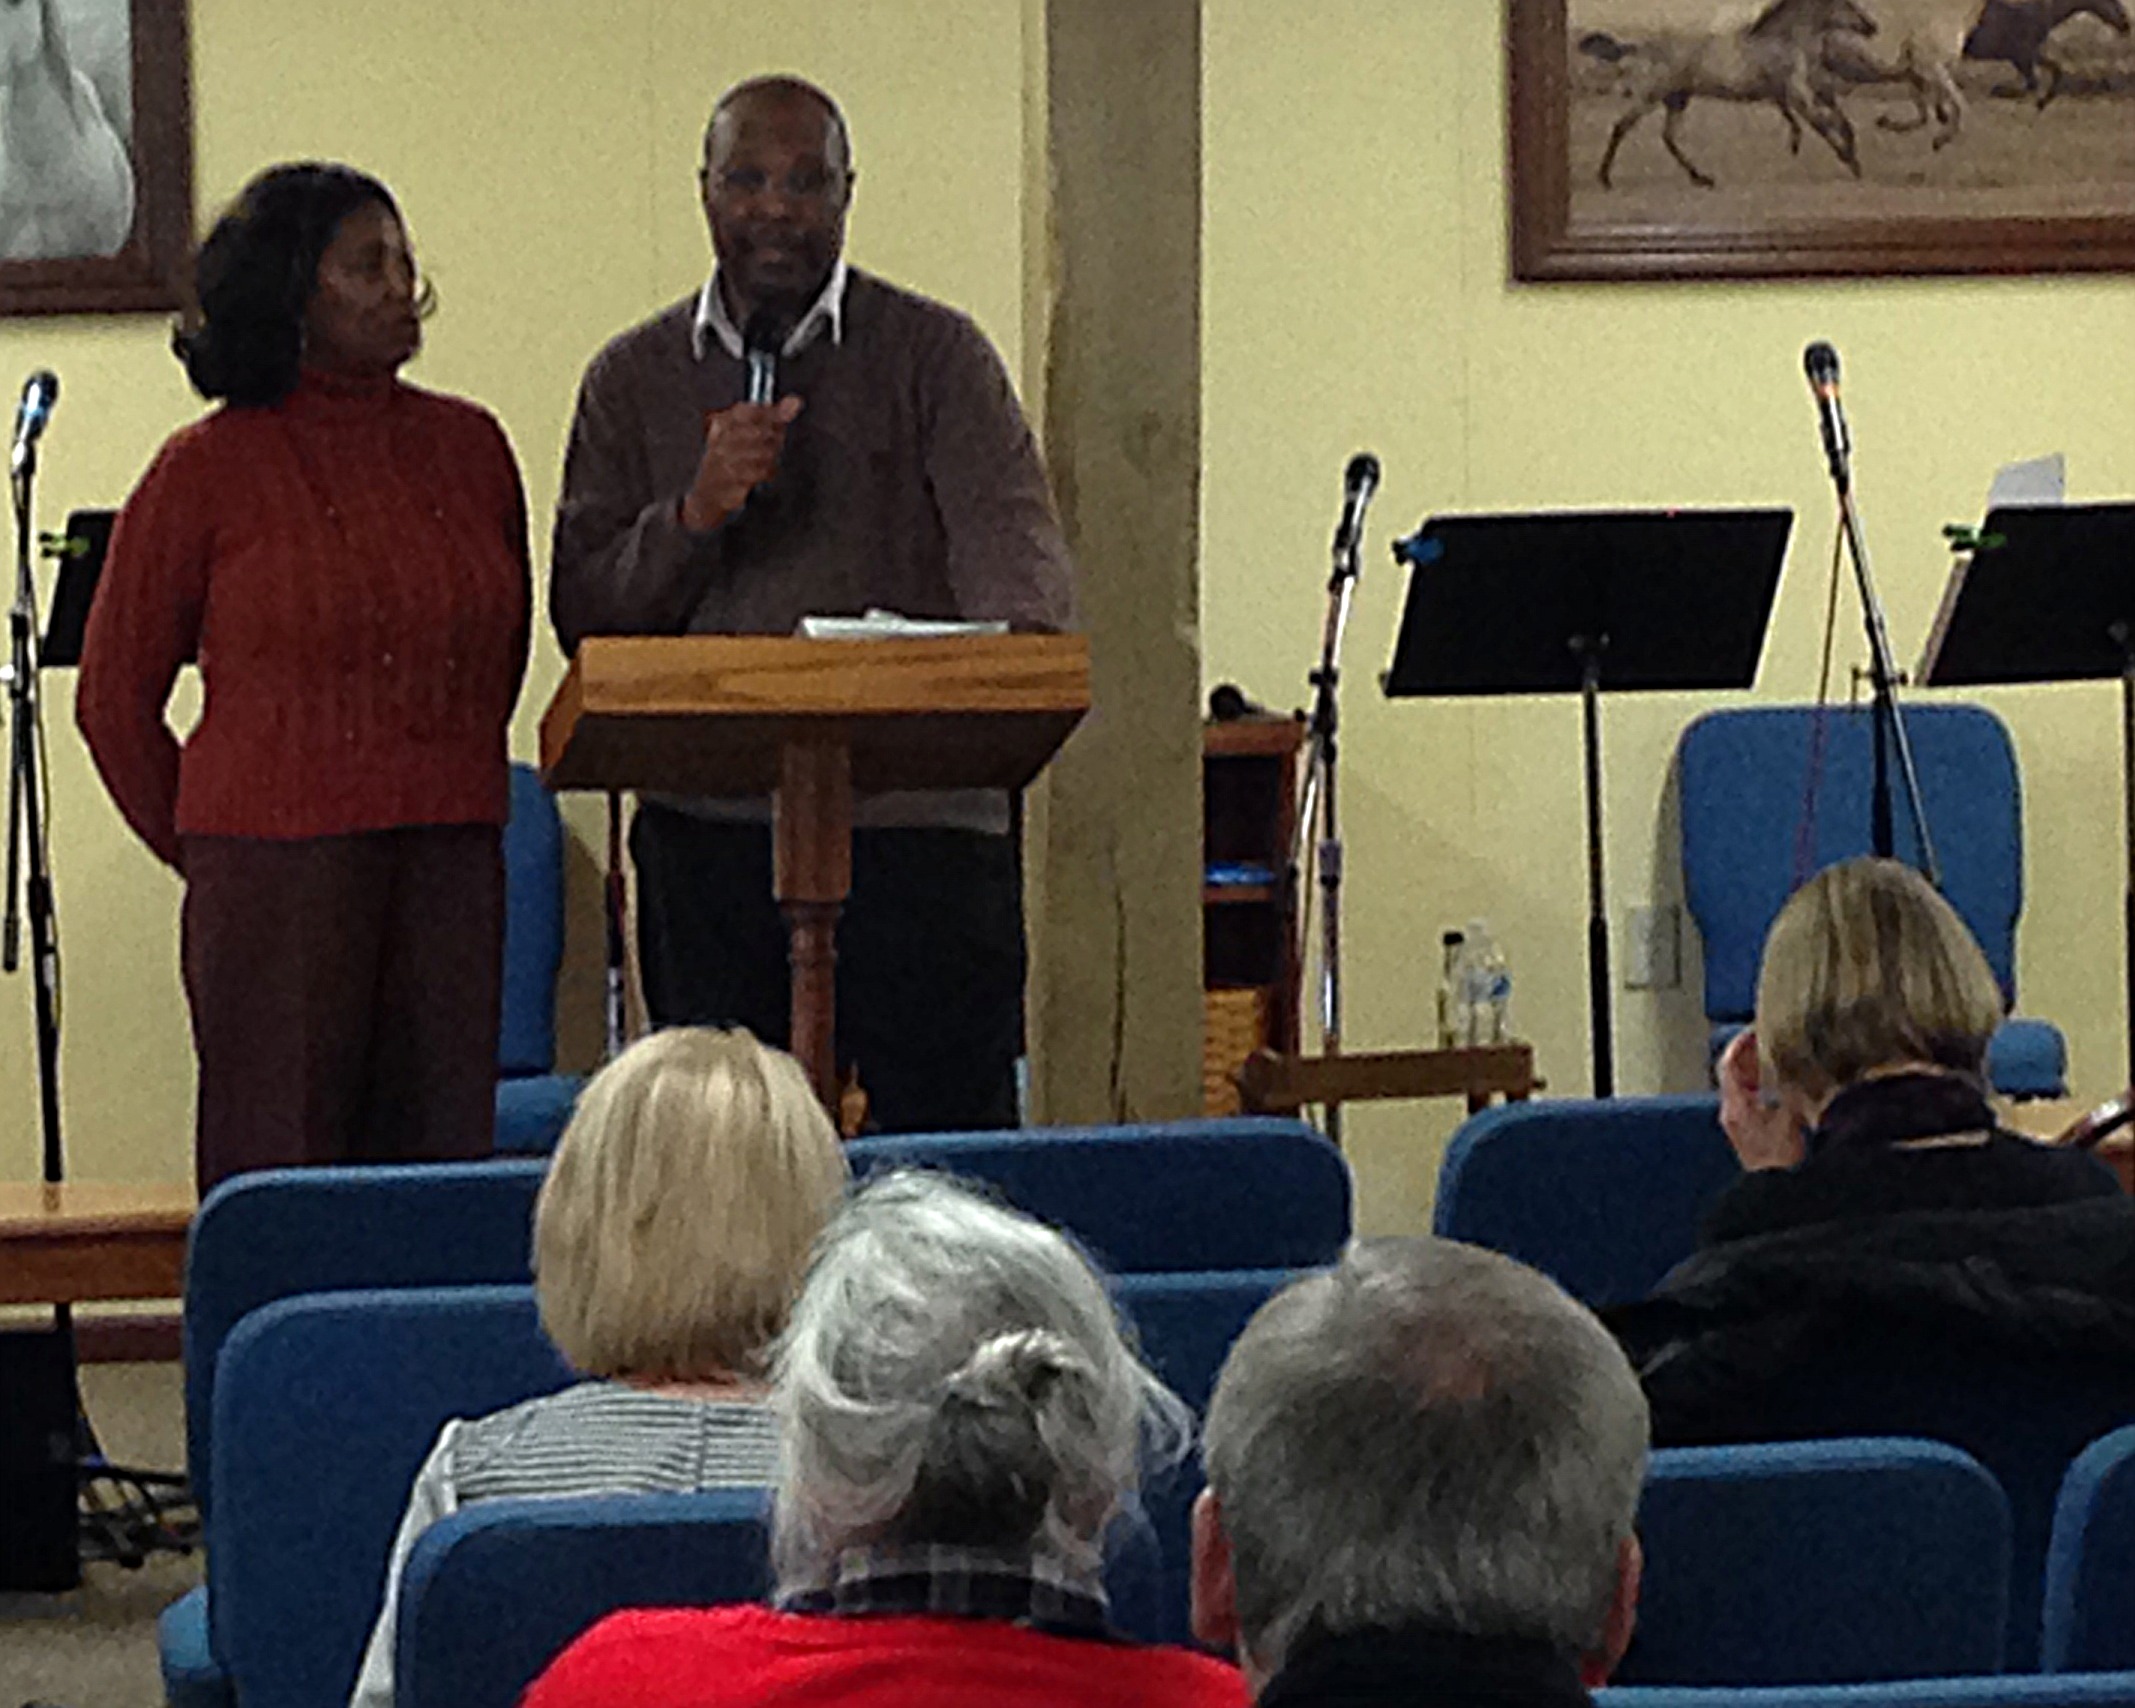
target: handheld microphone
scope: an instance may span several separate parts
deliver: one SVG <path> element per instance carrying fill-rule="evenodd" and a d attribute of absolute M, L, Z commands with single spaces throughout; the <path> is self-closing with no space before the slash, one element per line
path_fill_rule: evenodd
<path fill-rule="evenodd" d="M 31 374 L 25 384 L 16 415 L 11 453 L 11 470 L 20 475 L 33 459 L 35 446 L 49 422 L 59 396 L 59 379 L 50 369 L 39 369 Z"/>
<path fill-rule="evenodd" d="M 765 305 L 757 308 L 748 320 L 743 336 L 746 371 L 746 402 L 766 406 L 775 401 L 777 385 L 777 361 L 791 330 L 791 317 L 776 307 Z"/>
<path fill-rule="evenodd" d="M 1804 369 L 1817 402 L 1824 446 L 1832 477 L 1842 494 L 1850 489 L 1851 440 L 1839 393 L 1840 363 L 1834 347 L 1827 342 L 1817 341 L 1808 346 L 1804 354 Z"/>
<path fill-rule="evenodd" d="M 1333 543 L 1333 552 L 1338 565 L 1355 566 L 1362 537 L 1365 515 L 1381 478 L 1381 466 L 1377 457 L 1368 452 L 1360 452 L 1348 462 L 1344 478 L 1344 500 Z"/>

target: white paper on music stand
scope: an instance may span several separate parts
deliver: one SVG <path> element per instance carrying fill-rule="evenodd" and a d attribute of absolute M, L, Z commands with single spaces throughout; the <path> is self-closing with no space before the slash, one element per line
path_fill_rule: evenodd
<path fill-rule="evenodd" d="M 2060 506 L 2066 499 L 2066 458 L 2062 452 L 2003 465 L 1992 479 L 1986 504 L 1987 515 L 2000 508 Z M 1972 555 L 1967 551 L 1956 556 L 1912 682 L 1917 686 L 1929 682 L 1949 625 L 1953 618 Z"/>
<path fill-rule="evenodd" d="M 2007 507 L 2059 505 L 2066 500 L 2066 458 L 2061 452 L 2009 464 L 1998 470 L 1991 483 L 1987 501 L 1987 512 Z"/>

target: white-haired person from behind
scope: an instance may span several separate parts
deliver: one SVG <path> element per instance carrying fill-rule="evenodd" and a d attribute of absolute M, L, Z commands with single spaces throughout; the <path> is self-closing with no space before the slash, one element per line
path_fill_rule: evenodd
<path fill-rule="evenodd" d="M 1209 1483 L 1194 1512 L 1194 1631 L 1207 1644 L 1235 1648 L 1261 1708 L 1488 1701 L 1496 1708 L 1581 1708 L 1621 1657 L 1632 1632 L 1641 1562 L 1634 1526 L 1647 1452 L 1647 1407 L 1629 1363 L 1602 1324 L 1548 1279 L 1499 1253 L 1424 1237 L 1357 1243 L 1336 1267 L 1293 1284 L 1260 1308 L 1230 1352 L 1214 1392 L 1203 1436 Z"/>
<path fill-rule="evenodd" d="M 814 1241 L 849 1183 L 845 1150 L 798 1062 L 745 1032 L 681 1026 L 652 1033 L 598 1071 L 580 1097 L 536 1202 L 533 1242 L 535 1288 L 544 1330 L 585 1381 L 479 1419 L 449 1421 L 419 1473 L 389 1559 L 383 1602 L 352 1698 L 352 1708 L 390 1708 L 396 1599 L 402 1571 L 418 1537 L 431 1524 L 468 1503 L 488 1498 L 768 1487 L 776 1465 L 777 1431 L 769 1400 L 769 1349 L 786 1322 Z"/>
<path fill-rule="evenodd" d="M 739 1708 L 743 1705 L 894 1704 L 899 1708 L 1031 1708 L 1072 1702 L 1098 1708 L 1243 1708 L 1247 1695 L 1237 1669 L 1203 1654 L 1126 1642 L 1109 1629 L 1101 1573 L 1105 1530 L 1135 1489 L 1145 1460 L 1180 1457 L 1191 1418 L 1128 1345 L 1102 1279 L 1062 1234 L 936 1174 L 891 1174 L 856 1193 L 827 1231 L 779 1353 L 775 1400 L 782 1430 L 772 1546 L 777 1606 L 617 1613 L 576 1641 L 528 1691 L 523 1708 Z"/>

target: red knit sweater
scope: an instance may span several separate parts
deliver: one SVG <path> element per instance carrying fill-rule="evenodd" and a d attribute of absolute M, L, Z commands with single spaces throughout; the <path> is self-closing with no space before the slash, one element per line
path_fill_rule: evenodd
<path fill-rule="evenodd" d="M 121 814 L 163 860 L 176 864 L 181 834 L 300 838 L 423 824 L 502 822 L 508 813 L 507 725 L 525 670 L 530 610 L 524 495 L 511 447 L 491 415 L 468 403 L 390 381 L 350 382 L 308 373 L 285 401 L 267 408 L 224 407 L 167 441 L 120 513 L 91 615 L 77 693 L 78 724 Z M 178 669 L 197 654 L 204 682 L 203 714 L 182 749 L 164 714 Z"/>
<path fill-rule="evenodd" d="M 701 1611 L 628 1612 L 607 1617 L 563 1652 L 522 1698 L 521 1708 L 755 1708 L 771 1702 L 791 1708 L 1053 1708 L 1246 1708 L 1248 1696 L 1241 1674 L 1226 1664 L 1189 1651 L 1043 1634 L 998 1621 L 920 1616 L 847 1617 L 781 1613 L 758 1607 L 730 1607 Z"/>

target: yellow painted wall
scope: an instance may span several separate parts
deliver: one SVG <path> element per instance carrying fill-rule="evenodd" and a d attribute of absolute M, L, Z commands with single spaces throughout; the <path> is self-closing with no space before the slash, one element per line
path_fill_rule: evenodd
<path fill-rule="evenodd" d="M 1373 684 L 1390 655 L 1403 587 L 1385 543 L 1437 510 L 1762 502 L 1795 506 L 1799 521 L 1757 692 L 1770 700 L 1812 696 L 1833 510 L 1799 358 L 1806 341 L 1826 336 L 1843 351 L 1869 539 L 1901 664 L 1915 661 L 1948 567 L 1939 525 L 1976 517 L 1991 471 L 2014 456 L 2066 449 L 2073 497 L 2135 493 L 2135 283 L 2121 278 L 1546 287 L 1508 284 L 1500 7 L 1478 0 L 1210 0 L 1205 15 L 1204 671 L 1278 705 L 1301 704 L 1324 602 L 1326 553 L 1346 457 L 1368 446 L 1386 463 L 1347 654 L 1348 1034 L 1353 1048 L 1426 1041 L 1440 928 L 1485 915 L 1513 958 L 1518 1020 L 1555 1092 L 1588 1086 L 1578 705 L 1570 699 L 1475 705 L 1385 701 Z M 2123 1079 L 2116 694 L 2086 685 L 1986 695 L 2012 726 L 2026 783 L 2028 887 L 2018 974 L 2023 1008 L 2066 1028 L 2077 1089 L 2108 1089 Z M 1708 699 L 1670 696 L 1612 700 L 1604 710 L 1608 871 L 1619 958 L 1625 909 L 1680 888 L 1665 784 L 1675 738 Z M 1363 1227 L 1419 1226 L 1452 1110 L 1415 1104 L 1351 1112 Z M 1690 1089 L 1703 1069 L 1695 955 L 1679 993 L 1617 993 L 1619 1089 Z M 1839 658 L 1863 654 L 1850 604 Z"/>
<path fill-rule="evenodd" d="M 1427 1033 L 1437 930 L 1481 912 L 1513 954 L 1520 1022 L 1559 1092 L 1586 1085 L 1577 719 L 1570 702 L 1462 707 L 1382 701 L 1370 684 L 1389 654 L 1401 589 L 1383 542 L 1435 509 L 1661 503 L 1788 502 L 1801 514 L 1760 692 L 1793 699 L 1811 691 L 1830 509 L 1798 355 L 1818 335 L 1844 351 L 1872 541 L 1901 657 L 1915 655 L 1945 570 L 1938 525 L 1974 514 L 1991 468 L 2011 456 L 2065 447 L 2078 496 L 2135 492 L 2135 283 L 2109 279 L 1538 288 L 1507 284 L 1498 7 L 1476 0 L 1206 0 L 1204 668 L 1278 705 L 1300 701 L 1322 606 L 1326 546 L 1345 458 L 1369 446 L 1386 464 L 1348 656 L 1349 1034 L 1356 1046 L 1415 1044 Z M 1015 365 L 1022 363 L 1025 8 L 1002 0 L 802 0 L 769 9 L 723 0 L 472 0 L 337 7 L 194 0 L 200 201 L 211 210 L 266 161 L 312 152 L 346 157 L 381 173 L 399 192 L 444 304 L 414 378 L 489 402 L 518 443 L 538 519 L 550 508 L 575 378 L 602 338 L 694 285 L 706 261 L 690 177 L 705 104 L 720 86 L 761 69 L 803 69 L 845 99 L 862 174 L 851 242 L 856 260 L 969 307 Z M 177 887 L 118 826 L 72 735 L 68 682 L 55 677 L 50 709 L 67 985 L 66 1099 L 76 1170 L 113 1179 L 175 1176 L 189 1159 L 191 1065 L 175 965 Z M 2025 1006 L 2068 1029 L 2079 1088 L 2115 1083 L 2120 1063 L 2117 752 L 2112 691 L 2083 686 L 1993 696 L 2016 733 L 2028 790 L 2030 895 L 2019 966 Z M 158 441 L 197 409 L 154 319 L 13 321 L 0 328 L 0 375 L 53 365 L 66 389 L 47 447 L 43 519 L 120 497 Z M 1616 914 L 1674 886 L 1665 774 L 1675 737 L 1703 701 L 1626 697 L 1606 712 L 1610 879 Z M 1451 1110 L 1415 1104 L 1352 1113 L 1365 1227 L 1418 1225 Z M 1631 1091 L 1690 1085 L 1702 1063 L 1694 953 L 1680 993 L 1618 995 L 1619 1083 Z M 0 983 L 0 1177 L 37 1169 L 27 984 Z M 561 664 L 543 632 L 518 733 L 521 755 Z"/>
<path fill-rule="evenodd" d="M 572 396 L 585 361 L 606 337 L 699 284 L 709 260 L 693 182 L 700 133 L 711 98 L 731 81 L 764 71 L 801 70 L 840 95 L 854 132 L 860 179 L 849 242 L 855 261 L 970 309 L 1016 367 L 1022 354 L 1023 17 L 1002 0 L 793 0 L 769 8 L 724 0 L 466 0 L 295 6 L 284 0 L 193 0 L 198 191 L 205 219 L 263 164 L 297 156 L 338 156 L 373 170 L 396 190 L 442 302 L 412 380 L 476 397 L 498 412 L 518 448 L 533 504 L 539 576 Z M 48 706 L 66 985 L 64 1084 L 70 1163 L 83 1177 L 169 1179 L 190 1169 L 192 1064 L 176 964 L 178 886 L 122 829 L 72 732 L 71 680 L 54 676 Z M 164 435 L 198 412 L 157 317 L 11 321 L 0 327 L 0 375 L 55 367 L 64 393 L 46 444 L 41 519 L 56 527 L 68 508 L 116 503 Z M 0 982 L 0 1177 L 31 1178 L 39 1166 L 28 984 Z M 531 758 L 537 717 L 562 667 L 543 620 L 514 750 Z M 596 955 L 597 915 L 574 909 L 572 957 Z"/>

